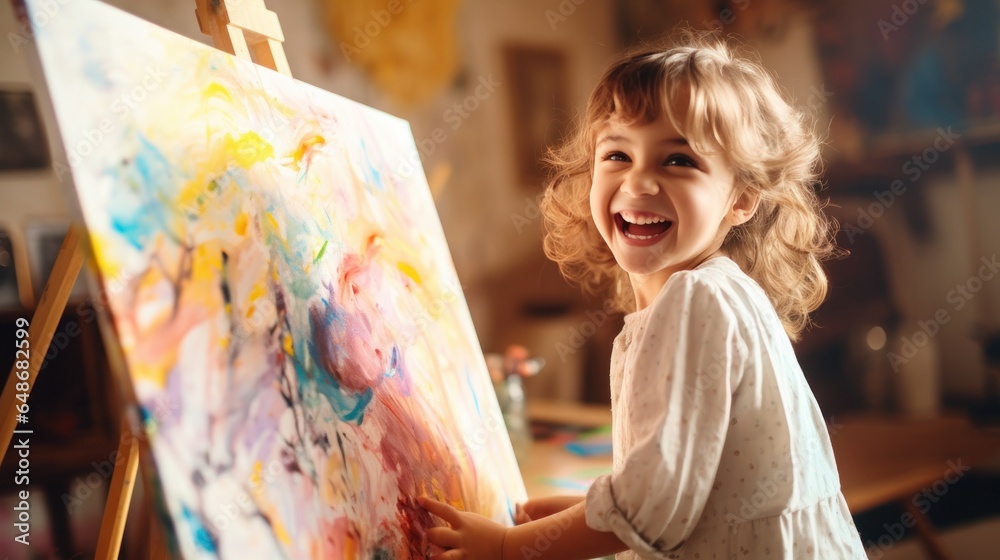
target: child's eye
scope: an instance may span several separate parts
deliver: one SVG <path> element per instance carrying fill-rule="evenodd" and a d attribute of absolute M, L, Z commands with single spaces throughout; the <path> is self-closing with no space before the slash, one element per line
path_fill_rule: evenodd
<path fill-rule="evenodd" d="M 664 161 L 664 165 L 671 166 L 675 166 L 679 165 L 681 166 L 696 167 L 696 165 L 692 158 L 681 154 L 675 154 L 670 156 Z"/>
<path fill-rule="evenodd" d="M 628 162 L 629 158 L 623 152 L 614 151 L 606 154 L 603 159 L 607 161 Z"/>

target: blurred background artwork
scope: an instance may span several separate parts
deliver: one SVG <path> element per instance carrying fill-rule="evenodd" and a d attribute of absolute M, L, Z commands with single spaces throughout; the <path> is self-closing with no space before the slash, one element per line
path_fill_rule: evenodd
<path fill-rule="evenodd" d="M 356 0 L 348 2 L 340 0 L 316 0 L 322 15 L 322 20 L 331 38 L 337 45 L 344 60 L 356 65 L 366 73 L 375 86 L 402 105 L 411 106 L 424 103 L 451 83 L 458 69 L 458 43 L 456 22 L 460 0 L 417 1 L 409 0 Z"/>
<path fill-rule="evenodd" d="M 828 88 L 837 94 L 833 100 L 844 134 L 874 136 L 867 144 L 892 146 L 901 134 L 943 127 L 965 130 L 997 126 L 1000 121 L 1000 69 L 996 46 L 998 42 L 998 5 L 992 0 L 947 0 L 949 1 L 883 4 L 878 2 L 847 1 L 824 5 L 817 20 L 817 36 L 823 76 Z M 867 147 L 863 138 L 840 138 L 850 147 L 846 153 L 857 160 L 861 154 L 850 149 Z M 876 20 L 876 27 L 865 24 Z"/>
<path fill-rule="evenodd" d="M 0 89 L 0 171 L 43 169 L 48 165 L 48 149 L 42 125 L 32 92 L 27 90 L 17 91 L 8 91 Z"/>
<path fill-rule="evenodd" d="M 513 121 L 514 131 L 513 145 L 516 151 L 516 164 L 519 181 L 523 185 L 529 186 L 526 192 L 530 195 L 537 194 L 537 185 L 544 181 L 545 172 L 544 161 L 546 147 L 554 145 L 566 135 L 571 116 L 569 104 L 568 83 L 568 55 L 559 49 L 511 44 L 504 48 L 505 72 L 509 80 L 508 86 L 511 92 L 510 113 L 519 117 Z"/>
<path fill-rule="evenodd" d="M 715 29 L 753 50 L 791 99 L 814 116 L 817 131 L 827 136 L 822 194 L 829 202 L 825 210 L 840 223 L 839 242 L 851 255 L 828 264 L 831 293 L 795 350 L 830 426 L 845 485 L 861 488 L 854 471 L 916 486 L 889 501 L 877 493 L 855 492 L 855 518 L 874 559 L 934 558 L 914 525 L 897 530 L 909 497 L 934 487 L 957 458 L 972 459 L 984 444 L 973 435 L 996 430 L 1000 406 L 1000 223 L 994 215 L 1000 206 L 1000 27 L 997 0 L 649 0 L 369 1 L 286 0 L 268 3 L 282 23 L 291 70 L 298 79 L 409 120 L 480 342 L 485 352 L 500 352 L 515 343 L 546 364 L 539 374 L 515 379 L 525 398 L 523 409 L 534 435 L 568 439 L 560 424 L 581 424 L 577 405 L 607 411 L 610 345 L 621 326 L 621 318 L 565 282 L 542 254 L 538 198 L 545 174 L 531 159 L 571 127 L 606 66 L 628 49 L 653 43 L 683 21 L 698 29 Z M 33 222 L 52 223 L 69 215 L 59 183 L 58 161 L 34 169 L 23 160 L 0 174 L 0 229 L 7 233 L 12 265 L 5 269 L 0 254 L 0 296 L 8 321 L 33 305 L 36 268 L 27 234 Z M 1000 532 L 1000 469 L 995 453 L 955 483 L 941 486 L 926 514 L 954 558 L 993 558 Z M 201 42 L 191 1 L 111 0 L 112 4 Z M 86 453 L 56 467 L 44 481 L 54 496 L 71 495 L 94 469 Z M 1 90 L 32 91 L 23 56 L 31 41 L 0 51 Z M 562 489 L 583 487 L 602 464 L 587 462 L 557 475 L 524 475 L 531 492 L 541 478 L 558 481 Z M 95 351 L 96 366 L 86 368 L 86 401 L 102 403 L 116 396 L 103 382 L 102 352 Z M 84 372 L 82 363 L 48 363 L 37 390 L 70 372 Z M 89 333 L 96 298 L 74 307 L 65 319 Z M 88 532 L 74 531 L 55 546 L 65 550 L 86 550 Z M 7 4 L 0 3 L 1 35 L 21 37 Z M 559 454 L 549 447 L 533 449 L 527 462 L 552 466 Z M 88 430 L 115 445 L 114 423 L 98 420 Z M 904 434 L 878 423 L 856 424 L 867 417 L 917 428 Z M 66 337 L 60 357 L 83 344 L 84 334 Z M 598 429 L 606 417 L 594 413 L 585 430 Z M 924 481 L 910 472 L 938 473 Z M 937 421 L 957 416 L 967 424 Z M 41 137 L 52 138 L 44 121 Z M 873 443 L 865 435 L 890 438 Z"/>

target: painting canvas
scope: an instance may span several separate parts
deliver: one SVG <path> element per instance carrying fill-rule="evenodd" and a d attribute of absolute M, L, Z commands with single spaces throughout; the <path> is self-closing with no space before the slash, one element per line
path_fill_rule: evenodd
<path fill-rule="evenodd" d="M 41 67 L 65 148 L 65 165 L 55 160 L 56 173 L 71 177 L 113 329 L 113 342 L 143 420 L 150 455 L 142 462 L 157 486 L 172 540 L 187 558 L 424 558 L 430 550 L 423 532 L 438 522 L 418 506 L 414 498 L 427 494 L 509 524 L 514 503 L 524 499 L 524 489 L 470 317 L 407 122 L 228 55 L 92 0 L 57 3 L 23 0 L 21 16 L 33 22 Z M 34 17 L 56 4 L 59 14 Z"/>

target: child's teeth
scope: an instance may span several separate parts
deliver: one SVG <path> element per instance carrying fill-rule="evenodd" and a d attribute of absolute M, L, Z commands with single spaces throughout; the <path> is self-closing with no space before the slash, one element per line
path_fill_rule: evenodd
<path fill-rule="evenodd" d="M 626 232 L 625 235 L 629 238 L 639 240 L 645 240 L 654 238 L 655 236 L 652 235 L 648 236 L 643 236 L 631 234 Z"/>
<path fill-rule="evenodd" d="M 656 223 L 666 222 L 668 220 L 666 218 L 654 217 L 639 217 L 629 214 L 623 214 L 623 216 L 628 222 L 639 225 L 644 225 Z"/>

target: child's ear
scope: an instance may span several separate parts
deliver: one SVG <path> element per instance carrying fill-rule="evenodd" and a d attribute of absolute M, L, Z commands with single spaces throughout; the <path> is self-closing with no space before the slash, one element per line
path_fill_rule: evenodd
<path fill-rule="evenodd" d="M 730 213 L 731 226 L 733 227 L 744 224 L 752 218 L 759 207 L 760 199 L 760 190 L 746 184 L 742 189 L 739 195 L 733 203 Z"/>

